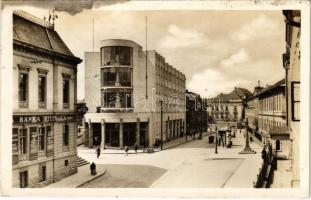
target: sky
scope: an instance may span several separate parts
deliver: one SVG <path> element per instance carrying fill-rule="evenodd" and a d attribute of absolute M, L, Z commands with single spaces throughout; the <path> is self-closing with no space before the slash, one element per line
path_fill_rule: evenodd
<path fill-rule="evenodd" d="M 221 93 L 231 92 L 236 87 L 244 87 L 252 92 L 259 79 L 261 86 L 271 85 L 284 77 L 285 73 L 282 66 L 282 55 L 285 51 L 285 26 L 282 11 L 235 11 L 231 10 L 223 11 L 150 11 L 84 10 L 83 12 L 73 15 L 63 12 L 56 12 L 58 18 L 55 23 L 56 30 L 73 53 L 84 60 L 84 52 L 93 51 L 93 27 L 92 22 L 94 18 L 94 50 L 99 51 L 100 41 L 106 39 L 129 39 L 145 47 L 145 15 L 148 19 L 148 50 L 155 50 L 166 58 L 166 62 L 186 74 L 186 88 L 205 97 L 212 97 Z M 84 61 L 78 67 L 78 99 L 84 98 Z M 40 18 L 48 15 L 48 10 L 31 7 L 20 7 L 24 10 Z"/>

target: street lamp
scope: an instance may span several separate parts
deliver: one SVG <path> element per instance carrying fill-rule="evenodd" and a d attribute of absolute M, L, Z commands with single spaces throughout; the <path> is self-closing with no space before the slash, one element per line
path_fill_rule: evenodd
<path fill-rule="evenodd" d="M 160 127 L 161 133 L 161 150 L 163 150 L 163 100 L 160 100 L 161 112 L 160 116 L 161 114 L 161 124 L 160 122 L 161 125 L 161 129 Z"/>
<path fill-rule="evenodd" d="M 217 148 L 218 144 L 217 131 L 217 127 L 216 125 L 215 136 L 215 154 L 218 154 L 218 149 Z"/>

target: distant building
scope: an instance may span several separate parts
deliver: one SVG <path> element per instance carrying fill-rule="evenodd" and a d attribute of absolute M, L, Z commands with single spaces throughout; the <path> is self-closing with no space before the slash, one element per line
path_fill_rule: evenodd
<path fill-rule="evenodd" d="M 252 95 L 252 93 L 246 89 L 242 88 L 238 88 L 236 87 L 233 91 L 227 94 L 220 94 L 214 98 L 210 99 L 208 99 L 209 115 L 213 117 L 214 121 L 219 122 L 240 122 L 244 119 L 245 115 L 245 111 L 244 106 L 246 99 Z"/>
<path fill-rule="evenodd" d="M 77 156 L 76 143 L 76 113 L 77 91 L 77 64 L 81 63 L 81 59 L 73 55 L 51 24 L 37 18 L 22 11 L 14 11 L 13 16 L 13 115 L 12 140 L 13 187 L 40 187 L 59 180 L 69 175 L 77 172 L 76 160 Z"/>
<path fill-rule="evenodd" d="M 206 99 L 203 98 L 198 94 L 186 90 L 186 127 L 188 136 L 194 136 L 195 138 L 195 134 L 197 134 L 202 133 L 207 131 L 208 122 L 207 121 L 207 114 Z"/>
<path fill-rule="evenodd" d="M 291 151 L 293 175 L 292 187 L 299 187 L 300 183 L 300 163 L 299 159 L 300 155 L 300 38 L 301 30 L 300 26 L 301 20 L 301 14 L 299 10 L 284 10 L 283 13 L 285 17 L 286 29 L 286 53 L 283 54 L 283 66 L 285 70 L 286 96 L 286 113 L 287 115 L 286 124 L 289 130 L 290 138 L 292 141 L 292 153 Z"/>
<path fill-rule="evenodd" d="M 102 40 L 100 46 L 100 52 L 85 52 L 85 101 L 89 110 L 85 115 L 86 129 L 86 142 L 89 147 L 96 145 L 102 145 L 103 148 L 110 147 L 122 148 L 125 146 L 133 146 L 135 143 L 142 147 L 150 147 L 154 146 L 156 140 L 161 138 L 160 102 L 163 101 L 163 121 L 162 125 L 163 133 L 163 141 L 167 141 L 184 136 L 185 126 L 185 75 L 174 68 L 165 62 L 165 58 L 155 51 L 148 51 L 146 56 L 146 52 L 142 50 L 141 46 L 130 40 L 112 39 L 107 40 Z"/>

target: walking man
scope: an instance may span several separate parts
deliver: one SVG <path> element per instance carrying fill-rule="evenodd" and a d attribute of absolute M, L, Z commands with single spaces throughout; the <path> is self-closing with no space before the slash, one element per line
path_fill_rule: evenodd
<path fill-rule="evenodd" d="M 96 148 L 97 158 L 99 158 L 100 157 L 101 151 L 100 147 L 98 147 Z"/>
<path fill-rule="evenodd" d="M 125 146 L 125 156 L 128 156 L 129 147 L 127 146 Z"/>

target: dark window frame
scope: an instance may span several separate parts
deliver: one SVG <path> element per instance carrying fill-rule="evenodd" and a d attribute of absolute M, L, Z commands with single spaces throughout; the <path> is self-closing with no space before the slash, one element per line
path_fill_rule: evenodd
<path fill-rule="evenodd" d="M 66 122 L 63 127 L 63 146 L 67 146 L 65 147 L 69 146 L 69 126 Z"/>
<path fill-rule="evenodd" d="M 300 108 L 299 109 L 299 114 L 298 118 L 296 115 L 295 117 L 295 104 L 298 103 L 300 107 L 300 105 L 300 99 L 296 100 L 295 101 L 294 90 L 295 88 L 294 87 L 295 85 L 299 85 L 299 97 L 300 95 L 300 91 L 301 93 L 300 86 L 300 82 L 298 81 L 295 81 L 291 82 L 291 115 L 292 121 L 300 121 Z"/>
<path fill-rule="evenodd" d="M 62 99 L 63 103 L 63 108 L 65 109 L 71 107 L 69 106 L 70 104 L 70 75 L 64 74 L 63 73 L 62 87 L 63 101 Z M 67 85 L 66 87 L 64 86 Z"/>
<path fill-rule="evenodd" d="M 42 74 L 39 74 L 38 77 L 38 100 L 39 106 L 40 108 L 44 108 L 46 107 L 47 95 L 47 76 Z M 41 83 L 43 83 L 39 81 L 41 80 L 39 79 L 43 80 L 44 85 L 39 84 Z"/>

